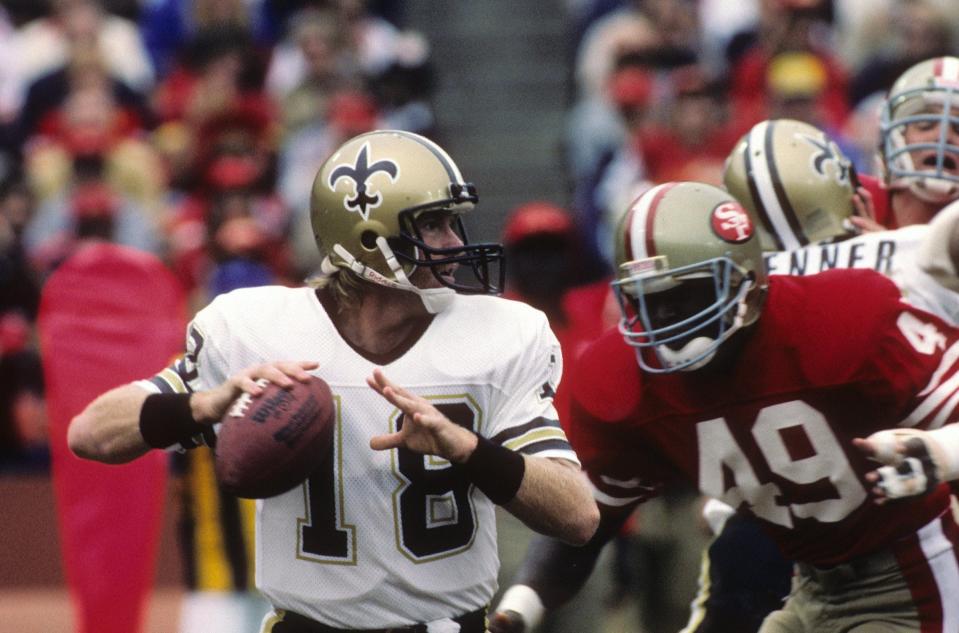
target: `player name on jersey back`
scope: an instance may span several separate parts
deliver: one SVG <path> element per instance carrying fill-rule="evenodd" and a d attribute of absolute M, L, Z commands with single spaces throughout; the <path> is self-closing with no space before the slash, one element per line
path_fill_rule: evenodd
<path fill-rule="evenodd" d="M 924 225 L 915 225 L 896 230 L 868 233 L 843 241 L 826 244 L 817 244 L 794 250 L 765 253 L 764 258 L 769 275 L 810 275 L 837 268 L 866 268 L 875 270 L 888 276 L 896 272 L 906 258 L 913 257 L 921 239 L 928 227 Z"/>

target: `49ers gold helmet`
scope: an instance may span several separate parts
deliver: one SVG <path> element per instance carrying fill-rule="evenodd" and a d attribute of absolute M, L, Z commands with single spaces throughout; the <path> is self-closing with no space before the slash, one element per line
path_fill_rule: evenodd
<path fill-rule="evenodd" d="M 755 125 L 737 144 L 726 160 L 723 177 L 726 189 L 749 210 L 756 221 L 761 244 L 765 251 L 793 250 L 813 243 L 845 239 L 858 233 L 849 220 L 854 211 L 852 199 L 859 184 L 853 164 L 826 134 L 812 125 L 791 119 L 765 120 Z"/>
<path fill-rule="evenodd" d="M 698 369 L 714 358 L 719 347 L 740 328 L 751 325 L 759 318 L 767 285 L 762 253 L 754 223 L 746 209 L 727 192 L 715 186 L 694 182 L 671 182 L 652 188 L 634 201 L 618 225 L 615 245 L 617 277 L 612 285 L 621 309 L 620 331 L 627 343 L 637 349 L 637 359 L 643 370 L 656 373 Z M 650 349 L 654 358 L 647 357 Z"/>
<path fill-rule="evenodd" d="M 432 313 L 441 310 L 454 292 L 473 293 L 499 293 L 503 285 L 502 246 L 498 244 L 469 244 L 462 218 L 478 201 L 475 186 L 464 181 L 457 166 L 442 148 L 425 137 L 404 131 L 382 130 L 362 134 L 347 141 L 323 163 L 314 181 L 311 199 L 311 222 L 316 241 L 323 259 L 322 268 L 327 274 L 339 268 L 348 268 L 368 281 L 417 293 Z M 445 211 L 456 215 L 456 225 L 463 245 L 449 248 L 432 248 L 422 240 L 414 221 L 423 212 Z M 444 288 L 419 289 L 408 278 L 418 266 L 428 267 Z M 437 270 L 457 265 L 457 281 L 447 281 Z M 463 280 L 463 271 L 472 274 L 473 280 Z"/>

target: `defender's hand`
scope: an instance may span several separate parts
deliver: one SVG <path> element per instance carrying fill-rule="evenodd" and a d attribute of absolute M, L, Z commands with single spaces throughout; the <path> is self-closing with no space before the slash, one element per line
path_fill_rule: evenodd
<path fill-rule="evenodd" d="M 872 490 L 878 504 L 882 504 L 889 500 L 920 495 L 931 492 L 943 480 L 941 464 L 937 463 L 936 455 L 939 451 L 935 443 L 925 432 L 912 429 L 878 431 L 865 439 L 857 438 L 853 440 L 854 445 L 871 459 L 884 465 L 866 475 L 866 480 L 875 485 Z"/>

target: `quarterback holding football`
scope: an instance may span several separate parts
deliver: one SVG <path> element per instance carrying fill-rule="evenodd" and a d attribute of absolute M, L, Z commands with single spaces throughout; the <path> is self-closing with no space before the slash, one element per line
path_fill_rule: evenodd
<path fill-rule="evenodd" d="M 599 514 L 577 460 L 558 422 L 552 399 L 562 368 L 559 346 L 542 313 L 523 304 L 492 296 L 502 289 L 500 244 L 469 244 L 462 222 L 477 202 L 476 192 L 443 149 L 424 137 L 401 131 L 375 131 L 348 140 L 320 167 L 312 191 L 311 220 L 324 263 L 316 282 L 302 288 L 260 287 L 223 294 L 198 313 L 188 328 L 184 357 L 147 380 L 123 386 L 99 397 L 71 422 L 70 448 L 81 457 L 109 462 L 128 461 L 151 449 L 215 442 L 214 425 L 241 393 L 255 399 L 262 391 L 261 378 L 285 388 L 319 375 L 329 386 L 334 404 L 332 455 L 317 455 L 317 468 L 299 487 L 256 503 L 256 585 L 275 607 L 263 623 L 263 633 L 363 631 L 427 631 L 479 633 L 485 630 L 486 608 L 495 591 L 498 566 L 494 504 L 500 504 L 532 528 L 573 544 L 585 544 L 596 529 Z"/>

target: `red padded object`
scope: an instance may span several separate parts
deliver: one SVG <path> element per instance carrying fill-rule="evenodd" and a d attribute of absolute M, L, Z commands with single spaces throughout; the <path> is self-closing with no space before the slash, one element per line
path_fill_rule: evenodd
<path fill-rule="evenodd" d="M 325 463 L 332 451 L 336 416 L 333 397 L 327 382 L 313 376 L 307 383 L 296 382 L 289 390 L 263 380 L 266 389 L 255 398 L 245 393 L 237 399 L 222 419 L 215 448 L 215 471 L 220 482 L 226 490 L 237 496 L 247 498 L 265 498 L 278 495 L 297 487 L 317 468 Z"/>
<path fill-rule="evenodd" d="M 167 485 L 168 453 L 154 450 L 126 465 L 109 465 L 79 459 L 70 452 L 66 438 L 69 421 L 100 393 L 129 381 L 148 377 L 168 364 L 182 348 L 187 316 L 184 292 L 170 271 L 153 255 L 108 243 L 94 243 L 79 250 L 55 271 L 42 290 L 39 331 L 46 385 L 52 467 L 64 567 L 76 612 L 75 633 L 137 633 L 144 630 L 144 617 L 152 585 Z"/>

